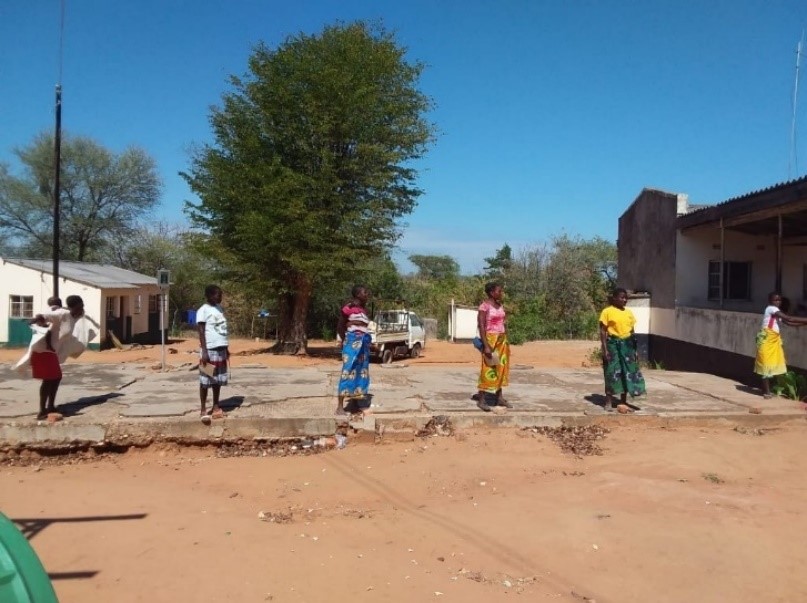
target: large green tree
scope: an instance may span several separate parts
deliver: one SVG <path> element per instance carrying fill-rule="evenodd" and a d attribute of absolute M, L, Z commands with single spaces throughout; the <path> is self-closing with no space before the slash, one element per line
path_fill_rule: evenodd
<path fill-rule="evenodd" d="M 586 335 L 596 327 L 597 313 L 607 302 L 609 290 L 615 278 L 617 249 L 613 243 L 600 237 L 585 239 L 564 234 L 556 237 L 551 241 L 553 249 L 544 273 L 547 310 L 548 318 L 561 329 L 555 336 L 572 338 Z"/>
<path fill-rule="evenodd" d="M 453 257 L 446 255 L 431 255 L 415 254 L 408 257 L 409 261 L 413 263 L 418 269 L 417 276 L 428 280 L 445 281 L 455 282 L 460 277 L 460 267 L 457 261 Z"/>
<path fill-rule="evenodd" d="M 141 220 L 149 214 L 159 200 L 161 187 L 154 160 L 139 148 L 131 147 L 120 153 L 112 152 L 90 138 L 78 136 L 62 139 L 60 181 L 61 194 L 60 247 L 61 259 L 82 261 L 96 258 L 122 238 L 130 236 Z M 36 137 L 30 145 L 14 150 L 22 169 L 22 174 L 14 175 L 6 165 L 0 165 L 0 232 L 5 248 L 30 257 L 51 257 L 53 241 L 54 159 L 54 142 L 52 136 L 44 134 Z"/>
<path fill-rule="evenodd" d="M 274 49 L 259 44 L 249 59 L 249 72 L 244 76 L 231 78 L 233 90 L 224 95 L 222 105 L 211 112 L 214 143 L 201 149 L 193 158 L 186 179 L 201 201 L 188 204 L 189 218 L 236 258 L 244 278 L 262 282 L 278 291 L 280 317 L 279 350 L 302 353 L 306 344 L 306 318 L 313 291 L 319 282 L 352 281 L 355 267 L 369 258 L 384 255 L 399 237 L 399 219 L 412 211 L 421 192 L 416 183 L 415 161 L 424 154 L 435 133 L 425 116 L 432 103 L 418 88 L 423 64 L 406 60 L 406 50 L 384 29 L 360 22 L 328 26 L 319 35 L 295 34 Z"/>

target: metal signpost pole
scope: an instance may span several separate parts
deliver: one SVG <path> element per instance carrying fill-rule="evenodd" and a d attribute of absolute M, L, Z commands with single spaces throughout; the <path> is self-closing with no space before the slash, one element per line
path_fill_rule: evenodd
<path fill-rule="evenodd" d="M 166 295 L 164 289 L 162 289 L 160 295 L 160 316 L 161 338 L 161 371 L 165 372 L 166 368 L 165 351 L 165 301 Z"/>
<path fill-rule="evenodd" d="M 165 323 L 166 309 L 168 297 L 168 291 L 170 283 L 170 271 L 161 269 L 157 271 L 157 282 L 160 288 L 160 294 L 159 298 L 160 306 L 160 319 L 161 341 L 161 371 L 166 372 L 166 362 L 165 358 L 166 352 L 166 327 Z"/>

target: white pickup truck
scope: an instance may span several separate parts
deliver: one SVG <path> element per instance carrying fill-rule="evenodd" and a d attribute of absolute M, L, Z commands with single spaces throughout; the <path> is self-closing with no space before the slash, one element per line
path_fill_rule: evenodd
<path fill-rule="evenodd" d="M 384 310 L 376 313 L 373 320 L 370 324 L 371 350 L 374 357 L 380 358 L 381 362 L 385 364 L 391 363 L 394 358 L 406 356 L 414 358 L 419 357 L 426 343 L 426 332 L 423 322 L 414 312 L 406 310 Z"/>

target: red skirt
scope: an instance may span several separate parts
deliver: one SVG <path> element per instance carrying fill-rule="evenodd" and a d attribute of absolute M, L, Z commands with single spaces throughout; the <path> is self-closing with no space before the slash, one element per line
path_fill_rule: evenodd
<path fill-rule="evenodd" d="M 37 379 L 48 380 L 57 380 L 62 378 L 62 373 L 57 354 L 49 351 L 47 352 L 32 352 L 30 361 L 33 377 Z"/>

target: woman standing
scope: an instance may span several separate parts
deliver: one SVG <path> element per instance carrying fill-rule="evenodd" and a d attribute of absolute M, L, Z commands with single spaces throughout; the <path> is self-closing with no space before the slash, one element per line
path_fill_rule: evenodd
<path fill-rule="evenodd" d="M 338 389 L 338 403 L 335 415 L 346 415 L 345 405 L 345 399 L 364 398 L 368 395 L 370 381 L 369 376 L 370 345 L 371 339 L 369 332 L 369 318 L 367 314 L 366 305 L 370 295 L 369 290 L 361 285 L 355 285 L 351 292 L 352 299 L 342 307 L 337 327 L 337 333 L 343 342 L 342 349 L 342 369 Z"/>
<path fill-rule="evenodd" d="M 216 285 L 208 285 L 205 289 L 206 303 L 199 308 L 196 315 L 197 327 L 200 343 L 199 381 L 200 385 L 200 411 L 201 421 L 206 424 L 210 424 L 212 418 L 224 418 L 225 414 L 220 405 L 220 393 L 221 387 L 229 382 L 229 364 L 228 329 L 227 320 L 222 307 L 223 293 L 221 288 Z M 212 409 L 209 414 L 206 408 L 209 389 L 212 389 Z"/>
<path fill-rule="evenodd" d="M 55 399 L 63 376 L 61 366 L 69 357 L 77 357 L 84 350 L 85 342 L 78 340 L 74 333 L 77 321 L 84 316 L 84 306 L 82 298 L 76 295 L 71 295 L 66 298 L 67 308 L 60 308 L 60 300 L 54 298 L 48 299 L 49 309 L 35 316 L 32 322 L 35 332 L 28 350 L 21 360 L 15 365 L 15 369 L 23 369 L 30 365 L 33 378 L 41 380 L 38 420 L 45 420 L 51 413 L 57 421 L 62 416 L 56 412 Z M 87 335 L 87 341 L 93 337 Z"/>
<path fill-rule="evenodd" d="M 512 405 L 503 397 L 502 387 L 509 385 L 509 376 L 510 352 L 506 329 L 506 314 L 502 303 L 503 295 L 503 287 L 494 281 L 485 285 L 486 298 L 480 305 L 478 311 L 478 328 L 482 342 L 482 354 L 480 372 L 478 380 L 478 393 L 474 396 L 480 409 L 486 412 L 491 410 L 489 393 L 495 396 L 495 405 L 512 409 Z"/>
<path fill-rule="evenodd" d="M 786 373 L 787 369 L 782 340 L 780 334 L 780 322 L 790 326 L 802 326 L 807 324 L 807 319 L 787 315 L 781 309 L 784 300 L 778 292 L 771 292 L 768 297 L 768 305 L 764 311 L 761 328 L 756 337 L 757 350 L 754 368 L 754 372 L 761 376 L 763 397 L 768 399 L 773 397 L 770 386 L 770 382 L 773 377 Z"/>
<path fill-rule="evenodd" d="M 646 393 L 645 381 L 639 367 L 637 347 L 634 333 L 635 317 L 631 311 L 625 307 L 628 298 L 626 289 L 618 288 L 613 291 L 610 301 L 612 303 L 602 311 L 599 318 L 606 397 L 605 409 L 609 411 L 613 410 L 613 396 L 620 395 L 620 404 L 626 404 L 627 393 L 633 397 L 642 395 Z"/>

